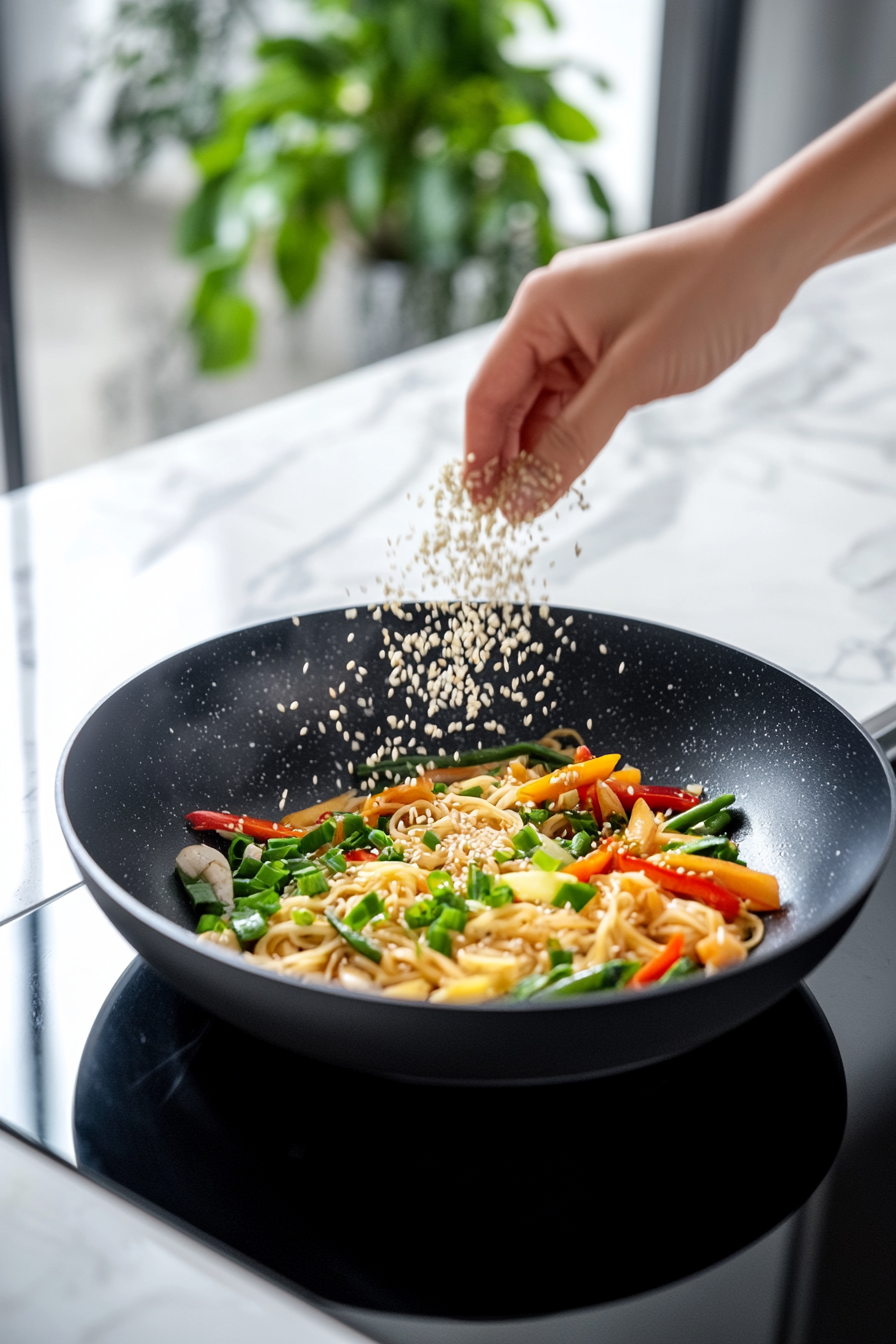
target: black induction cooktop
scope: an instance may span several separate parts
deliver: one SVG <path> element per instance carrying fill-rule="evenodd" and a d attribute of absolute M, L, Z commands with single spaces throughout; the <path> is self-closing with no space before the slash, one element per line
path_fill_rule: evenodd
<path fill-rule="evenodd" d="M 617 1076 L 584 1082 L 517 1088 L 447 1088 L 400 1083 L 329 1066 L 280 1050 L 207 1015 L 137 960 L 120 978 L 97 1020 L 81 1061 L 74 1108 L 75 1146 L 80 1167 L 127 1189 L 324 1303 L 455 1319 L 502 1319 L 541 1315 L 618 1300 L 680 1279 L 720 1261 L 761 1237 L 803 1204 L 831 1166 L 843 1136 L 847 1094 L 837 1045 L 812 995 L 802 987 L 749 1023 L 684 1056 Z"/>

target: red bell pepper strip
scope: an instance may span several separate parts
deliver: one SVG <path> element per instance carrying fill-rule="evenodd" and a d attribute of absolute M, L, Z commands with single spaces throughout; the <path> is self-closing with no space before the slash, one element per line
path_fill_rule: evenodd
<path fill-rule="evenodd" d="M 368 851 L 361 849 L 355 849 L 347 852 L 345 855 L 346 860 L 350 862 L 364 862 L 376 860 L 378 856 L 375 852 Z"/>
<path fill-rule="evenodd" d="M 673 894 L 696 900 L 720 912 L 727 921 L 734 921 L 740 912 L 741 902 L 731 891 L 713 880 L 698 876 L 692 872 L 678 873 L 675 869 L 658 863 L 636 858 L 628 854 L 617 852 L 615 856 L 615 868 L 624 872 L 640 872 L 651 878 L 660 886 Z"/>
<path fill-rule="evenodd" d="M 304 836 L 308 830 L 294 828 L 273 822 L 245 816 L 208 811 L 198 811 L 187 814 L 185 819 L 194 830 L 220 830 L 244 834 L 257 839 L 269 839 L 286 836 Z"/>
<path fill-rule="evenodd" d="M 649 961 L 642 965 L 632 978 L 630 984 L 634 987 L 646 985 L 659 979 L 681 957 L 684 939 L 684 934 L 676 933 L 670 939 L 667 945 Z"/>
<path fill-rule="evenodd" d="M 592 759 L 592 753 L 588 747 L 583 744 L 576 747 L 574 755 L 574 763 L 580 763 L 587 760 Z"/>
<path fill-rule="evenodd" d="M 654 812 L 670 810 L 680 813 L 694 807 L 698 801 L 692 793 L 670 786 L 634 785 L 626 786 L 611 779 L 604 782 L 614 791 L 626 810 L 630 811 L 639 797 L 643 797 Z"/>

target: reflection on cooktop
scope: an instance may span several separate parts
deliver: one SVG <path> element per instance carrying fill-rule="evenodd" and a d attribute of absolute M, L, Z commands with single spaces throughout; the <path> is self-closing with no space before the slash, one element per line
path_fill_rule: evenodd
<path fill-rule="evenodd" d="M 797 990 L 757 1019 L 683 1057 L 610 1078 L 533 1088 L 453 1089 L 399 1083 L 330 1067 L 272 1047 L 207 1015 L 138 961 L 121 977 L 98 1018 L 81 1061 L 73 1116 L 80 1167 L 110 1178 L 319 1298 L 373 1310 L 467 1319 L 496 1319 L 541 1315 L 620 1299 L 679 1279 L 724 1259 L 766 1233 L 802 1204 L 825 1175 L 837 1152 L 845 1125 L 846 1095 L 839 1053 L 822 1014 L 806 989 Z"/>

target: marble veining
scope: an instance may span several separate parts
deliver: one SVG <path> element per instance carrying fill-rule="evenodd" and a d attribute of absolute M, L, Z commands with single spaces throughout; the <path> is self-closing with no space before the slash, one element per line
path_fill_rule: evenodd
<path fill-rule="evenodd" d="M 134 672 L 170 652 L 244 623 L 376 597 L 387 540 L 421 522 L 412 499 L 432 481 L 440 463 L 460 449 L 464 392 L 493 333 L 485 327 L 53 480 L 1 501 L 0 524 L 10 561 L 0 580 L 4 709 L 0 719 L 3 816 L 24 840 L 24 860 L 0 893 L 0 919 L 9 917 L 77 880 L 55 823 L 51 785 L 66 737 L 96 700 Z M 745 647 L 808 679 L 862 718 L 896 699 L 896 247 L 832 267 L 809 281 L 778 324 L 741 362 L 705 390 L 632 412 L 586 477 L 587 512 L 560 510 L 536 567 L 555 600 L 678 625 Z"/>

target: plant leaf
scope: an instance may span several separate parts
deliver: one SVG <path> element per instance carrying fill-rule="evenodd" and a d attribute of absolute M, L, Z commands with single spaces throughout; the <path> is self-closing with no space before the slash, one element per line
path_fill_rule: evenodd
<path fill-rule="evenodd" d="M 231 288 L 233 277 L 227 272 L 212 272 L 204 277 L 197 291 L 189 327 L 196 343 L 200 369 L 205 372 L 219 372 L 233 369 L 250 361 L 254 355 L 256 324 L 256 311 L 248 299 Z"/>
<path fill-rule="evenodd" d="M 276 265 L 281 282 L 291 303 L 298 306 L 305 299 L 315 284 L 324 252 L 331 241 L 330 229 L 319 215 L 309 215 L 295 208 L 284 220 L 278 234 L 276 245 Z"/>
<path fill-rule="evenodd" d="M 613 211 L 602 186 L 598 180 L 591 172 L 586 170 L 584 176 L 591 196 L 595 204 L 608 216 L 612 216 Z"/>
<path fill-rule="evenodd" d="M 543 114 L 543 120 L 546 127 L 557 138 L 578 143 L 583 143 L 595 140 L 598 136 L 598 130 L 585 114 L 560 98 L 555 96 L 548 103 Z"/>
<path fill-rule="evenodd" d="M 346 183 L 348 205 L 353 221 L 362 233 L 370 233 L 374 231 L 383 206 L 385 191 L 385 155 L 380 145 L 370 142 L 361 145 L 348 159 Z"/>
<path fill-rule="evenodd" d="M 412 188 L 415 260 L 436 269 L 445 269 L 457 264 L 462 254 L 461 235 L 468 215 L 469 203 L 461 190 L 457 175 L 446 162 L 430 161 L 419 165 L 413 179 Z"/>

